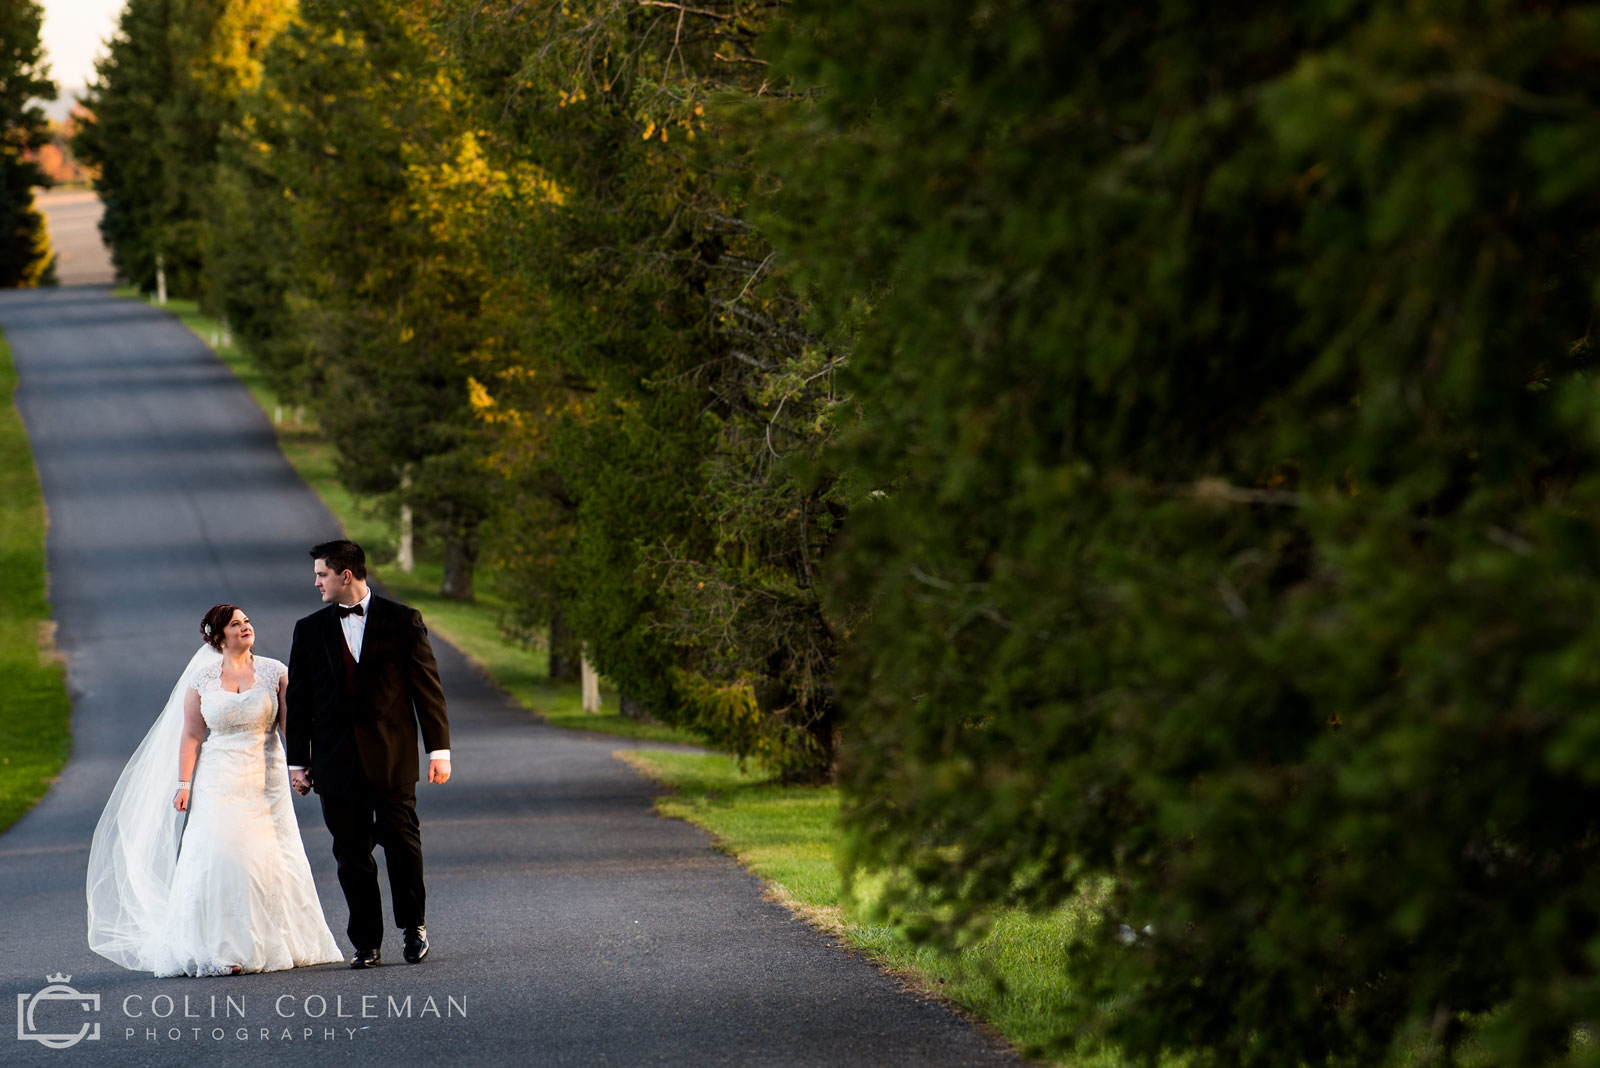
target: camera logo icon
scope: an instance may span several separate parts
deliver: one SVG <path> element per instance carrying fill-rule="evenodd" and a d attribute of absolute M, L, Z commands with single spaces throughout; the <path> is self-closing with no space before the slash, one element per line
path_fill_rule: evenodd
<path fill-rule="evenodd" d="M 77 1033 L 51 1033 L 40 1029 L 51 1024 L 52 1011 L 74 1004 L 84 1013 L 99 1012 L 101 995 L 81 993 L 69 985 L 72 976 L 59 973 L 45 977 L 49 985 L 33 994 L 18 994 L 17 1039 L 36 1041 L 49 1048 L 62 1049 L 71 1047 L 86 1039 L 97 1040 L 101 1037 L 99 1021 L 83 1021 Z M 36 1020 L 36 1011 L 44 1005 L 44 1022 Z"/>

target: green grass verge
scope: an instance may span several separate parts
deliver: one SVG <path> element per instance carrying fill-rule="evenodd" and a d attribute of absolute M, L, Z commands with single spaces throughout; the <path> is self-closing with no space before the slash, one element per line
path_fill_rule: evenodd
<path fill-rule="evenodd" d="M 1047 1036 L 1058 1029 L 1069 973 L 1067 948 L 1075 932 L 1088 920 L 1088 909 L 1073 903 L 1041 917 L 1011 912 L 997 917 L 985 936 L 955 955 L 910 943 L 898 929 L 872 921 L 868 890 L 846 897 L 837 857 L 839 796 L 835 787 L 783 786 L 750 764 L 742 771 L 736 759 L 724 755 L 641 750 L 619 754 L 629 764 L 672 790 L 656 802 L 662 815 L 684 819 L 711 832 L 720 847 L 770 884 L 773 898 L 899 976 L 912 987 L 937 996 L 987 1024 L 1026 1055 L 1036 1057 Z M 1108 1054 L 1099 1058 L 1070 1060 L 1074 1066 L 1113 1068 L 1121 1062 Z"/>
<path fill-rule="evenodd" d="M 34 461 L 22 421 L 12 401 L 18 383 L 7 342 L 0 336 L 0 831 L 10 827 L 45 793 L 64 765 L 70 750 L 70 708 L 62 666 L 51 650 L 45 550 L 46 516 Z"/>
<path fill-rule="evenodd" d="M 554 686 L 547 681 L 548 657 L 546 649 L 506 639 L 501 625 L 511 606 L 479 575 L 475 602 L 460 602 L 441 597 L 442 565 L 420 559 L 412 573 L 374 562 L 369 570 L 387 592 L 419 609 L 432 628 L 462 652 L 519 703 L 554 726 L 598 732 L 638 740 L 697 744 L 702 740 L 686 731 L 636 721 L 603 710 L 620 706 L 617 693 L 602 685 L 602 712 L 593 715 L 583 711 L 580 690 L 576 685 Z M 219 356 L 273 421 L 284 456 L 340 522 L 345 534 L 369 549 L 373 562 L 393 555 L 396 531 L 371 505 L 349 492 L 337 478 L 335 451 L 315 423 L 276 395 L 256 361 L 240 346 L 224 344 L 220 321 L 201 312 L 194 300 L 172 299 L 165 306 Z M 132 288 L 114 290 L 119 296 L 142 299 Z"/>

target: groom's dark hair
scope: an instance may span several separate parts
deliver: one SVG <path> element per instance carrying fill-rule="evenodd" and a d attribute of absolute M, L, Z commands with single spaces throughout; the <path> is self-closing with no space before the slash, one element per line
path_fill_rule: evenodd
<path fill-rule="evenodd" d="M 367 575 L 364 552 L 358 544 L 347 539 L 339 539 L 317 544 L 311 548 L 310 553 L 313 560 L 321 559 L 334 574 L 349 570 L 356 579 L 366 579 Z"/>

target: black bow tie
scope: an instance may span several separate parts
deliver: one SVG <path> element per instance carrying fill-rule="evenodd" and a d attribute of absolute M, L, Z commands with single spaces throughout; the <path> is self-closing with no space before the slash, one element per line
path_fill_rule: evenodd
<path fill-rule="evenodd" d="M 341 619 L 351 615 L 364 616 L 364 608 L 360 603 L 350 606 L 336 606 Z"/>

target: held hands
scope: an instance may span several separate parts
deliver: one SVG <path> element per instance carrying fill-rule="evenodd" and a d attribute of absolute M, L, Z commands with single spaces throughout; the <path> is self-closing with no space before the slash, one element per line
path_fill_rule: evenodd
<path fill-rule="evenodd" d="M 428 782 L 442 784 L 449 780 L 451 773 L 450 761 L 446 759 L 432 759 L 429 764 Z M 290 770 L 291 787 L 298 793 L 303 796 L 310 792 L 312 785 L 308 772 L 304 770 Z"/>

